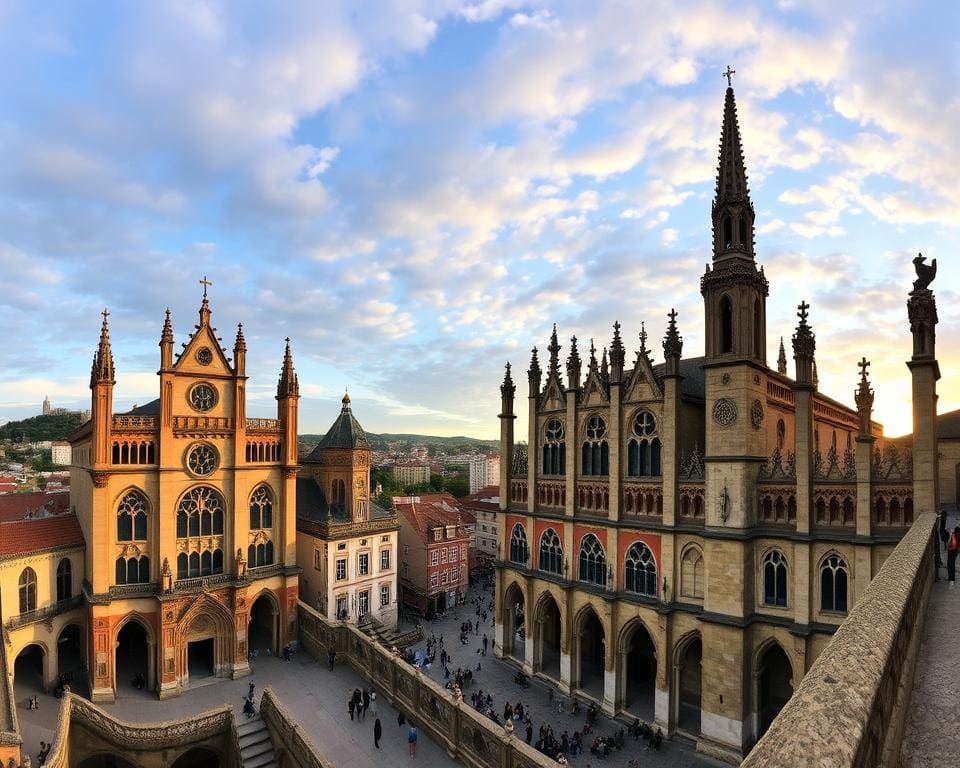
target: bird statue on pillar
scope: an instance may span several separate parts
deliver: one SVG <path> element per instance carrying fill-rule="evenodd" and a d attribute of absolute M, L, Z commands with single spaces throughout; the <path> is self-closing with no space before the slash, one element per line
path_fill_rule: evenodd
<path fill-rule="evenodd" d="M 937 260 L 934 258 L 930 265 L 925 264 L 926 258 L 920 253 L 912 260 L 917 274 L 917 279 L 913 284 L 914 290 L 926 290 L 935 278 L 937 270 Z"/>

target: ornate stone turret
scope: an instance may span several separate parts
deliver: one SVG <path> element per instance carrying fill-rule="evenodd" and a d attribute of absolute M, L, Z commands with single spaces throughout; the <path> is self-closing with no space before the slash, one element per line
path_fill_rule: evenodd
<path fill-rule="evenodd" d="M 115 372 L 109 333 L 108 319 L 109 313 L 105 308 L 102 313 L 103 318 L 98 348 L 93 357 L 90 386 L 94 387 L 97 383 L 108 383 L 112 385 L 115 383 Z"/>
<path fill-rule="evenodd" d="M 168 306 L 165 313 L 165 319 L 159 344 L 161 352 L 161 369 L 167 369 L 173 366 L 173 353 L 174 337 L 170 315 L 170 310 Z"/>
<path fill-rule="evenodd" d="M 874 400 L 874 392 L 869 383 L 867 372 L 870 363 L 864 356 L 858 364 L 860 371 L 859 385 L 854 395 L 859 417 L 859 432 L 856 437 L 855 450 L 855 465 L 857 489 L 856 503 L 857 515 L 857 533 L 866 536 L 870 535 L 871 529 L 872 474 L 871 469 L 874 439 L 871 433 L 871 419 Z"/>
<path fill-rule="evenodd" d="M 815 350 L 815 336 L 807 321 L 809 306 L 804 300 L 798 307 L 799 324 L 792 338 L 796 372 L 796 380 L 797 384 L 811 387 L 815 386 L 813 378 L 813 365 Z"/>
<path fill-rule="evenodd" d="M 588 379 L 591 374 L 598 374 L 598 362 L 596 354 L 596 350 L 594 341 L 591 337 L 590 346 L 590 356 L 588 362 Z"/>
<path fill-rule="evenodd" d="M 726 91 L 722 131 L 721 135 L 715 199 L 712 206 L 714 261 L 732 258 L 740 258 L 752 261 L 754 257 L 754 245 L 753 238 L 755 214 L 749 194 L 733 88 L 729 86 Z"/>
<path fill-rule="evenodd" d="M 571 350 L 567 360 L 567 366 L 568 388 L 572 390 L 580 389 L 582 362 L 577 349 L 577 339 L 574 335 L 571 339 Z"/>
<path fill-rule="evenodd" d="M 855 393 L 855 400 L 860 420 L 860 434 L 864 436 L 869 436 L 871 432 L 870 425 L 874 400 L 874 391 L 870 386 L 867 374 L 867 370 L 870 365 L 870 363 L 864 356 L 858 364 L 860 368 L 860 378 L 859 385 Z"/>
<path fill-rule="evenodd" d="M 299 391 L 298 379 L 293 365 L 289 337 L 287 337 L 284 357 L 281 371 L 278 383 L 276 399 L 280 400 L 287 397 L 299 397 Z"/>
<path fill-rule="evenodd" d="M 639 333 L 639 337 L 640 345 L 638 351 L 638 360 L 642 358 L 650 362 L 649 354 L 649 350 L 647 347 L 647 343 L 648 335 L 645 329 L 645 322 L 641 320 L 641 329 Z"/>
<path fill-rule="evenodd" d="M 609 384 L 610 378 L 608 360 L 607 348 L 603 347 L 600 372 L 601 378 L 605 384 Z"/>
<path fill-rule="evenodd" d="M 90 387 L 92 391 L 91 412 L 93 435 L 93 463 L 95 468 L 105 468 L 110 462 L 110 445 L 112 426 L 112 394 L 115 381 L 115 372 L 109 333 L 108 319 L 109 313 L 106 307 L 102 313 L 102 324 L 98 347 L 92 361 Z"/>
<path fill-rule="evenodd" d="M 780 339 L 780 343 L 777 366 L 778 373 L 785 376 L 787 373 L 787 360 L 785 350 L 783 337 L 781 335 Z"/>
<path fill-rule="evenodd" d="M 505 365 L 505 374 L 503 382 L 500 387 L 501 395 L 503 406 L 503 413 L 508 414 L 512 414 L 513 410 L 513 403 L 516 387 L 511 376 L 511 366 L 509 362 Z"/>
<path fill-rule="evenodd" d="M 540 392 L 542 373 L 538 358 L 538 352 L 536 347 L 533 347 L 532 350 L 530 366 L 528 370 L 529 392 L 531 398 L 539 397 Z"/>
<path fill-rule="evenodd" d="M 622 380 L 625 358 L 625 352 L 620 333 L 620 325 L 618 320 L 613 325 L 614 333 L 610 348 L 610 382 L 614 384 L 619 384 Z"/>
<path fill-rule="evenodd" d="M 554 324 L 550 342 L 548 346 L 549 356 L 548 379 L 555 377 L 559 381 L 560 376 L 559 369 L 559 354 L 561 347 L 558 342 L 556 325 Z"/>
<path fill-rule="evenodd" d="M 242 323 L 238 323 L 237 331 L 234 348 L 234 365 L 235 373 L 240 376 L 245 375 L 245 356 L 247 349 L 242 327 Z"/>
<path fill-rule="evenodd" d="M 277 390 L 278 416 L 284 436 L 285 453 L 283 457 L 283 464 L 290 469 L 288 493 L 295 494 L 295 473 L 292 468 L 298 464 L 298 435 L 297 431 L 298 417 L 299 383 L 293 364 L 289 336 L 286 340 L 285 353 Z M 345 394 L 346 402 L 350 402 Z"/>
<path fill-rule="evenodd" d="M 668 326 L 663 343 L 663 348 L 665 360 L 665 375 L 670 376 L 674 376 L 679 375 L 679 367 L 683 343 L 682 337 L 679 335 L 676 322 L 677 314 L 676 309 L 672 309 L 668 315 Z"/>
<path fill-rule="evenodd" d="M 938 491 L 938 462 L 936 412 L 937 399 L 936 386 L 940 373 L 935 351 L 935 331 L 938 320 L 935 298 L 929 286 L 936 276 L 936 259 L 928 266 L 921 253 L 913 261 L 917 275 L 908 299 L 908 316 L 913 337 L 913 355 L 907 364 L 911 371 L 913 407 L 913 457 L 914 507 L 917 512 L 937 512 L 939 504 Z"/>

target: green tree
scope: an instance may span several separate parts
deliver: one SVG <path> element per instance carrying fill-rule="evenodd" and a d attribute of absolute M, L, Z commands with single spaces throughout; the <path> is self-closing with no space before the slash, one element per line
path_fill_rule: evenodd
<path fill-rule="evenodd" d="M 46 449 L 41 451 L 39 455 L 32 460 L 31 467 L 36 472 L 46 472 L 53 471 L 57 465 L 54 465 L 52 461 L 51 450 Z"/>
<path fill-rule="evenodd" d="M 468 495 L 469 491 L 469 484 L 467 480 L 459 477 L 446 478 L 443 489 L 455 497 L 458 498 Z"/>

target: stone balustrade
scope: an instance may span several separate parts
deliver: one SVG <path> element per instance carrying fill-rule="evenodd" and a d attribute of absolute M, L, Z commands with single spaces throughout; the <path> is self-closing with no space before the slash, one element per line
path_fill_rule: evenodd
<path fill-rule="evenodd" d="M 297 722 L 277 700 L 270 688 L 265 688 L 260 703 L 260 714 L 268 729 L 273 743 L 278 764 L 293 768 L 332 768 L 333 764 L 321 757 L 316 745 L 311 741 Z"/>
<path fill-rule="evenodd" d="M 0 765 L 6 766 L 12 757 L 19 763 L 21 739 L 15 703 L 12 681 L 13 676 L 7 666 L 7 656 L 6 652 L 0 652 L 0 674 L 2 678 L 0 682 Z M 0 625 L 0 649 L 7 649 L 7 643 L 6 630 Z"/>
<path fill-rule="evenodd" d="M 316 658 L 324 659 L 328 650 L 336 650 L 338 660 L 346 660 L 357 673 L 377 688 L 379 696 L 388 701 L 448 752 L 450 757 L 472 768 L 554 768 L 557 764 L 528 745 L 514 733 L 479 713 L 463 700 L 459 692 L 445 689 L 381 644 L 375 642 L 351 625 L 328 620 L 303 602 L 298 602 L 300 640 L 305 649 Z"/>
<path fill-rule="evenodd" d="M 931 584 L 934 574 L 935 513 L 922 513 L 891 554 L 841 626 L 800 683 L 794 694 L 743 763 L 741 768 L 795 768 L 893 768 L 899 765 L 900 747 Z"/>

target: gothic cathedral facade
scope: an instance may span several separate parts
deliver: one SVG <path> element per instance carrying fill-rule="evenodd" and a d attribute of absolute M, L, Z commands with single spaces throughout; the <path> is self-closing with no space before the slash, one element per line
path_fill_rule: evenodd
<path fill-rule="evenodd" d="M 231 360 L 220 346 L 205 289 L 197 326 L 179 354 L 174 355 L 174 337 L 168 309 L 160 340 L 159 399 L 122 415 L 113 413 L 114 367 L 106 311 L 91 374 L 92 418 L 72 436 L 71 498 L 85 538 L 83 597 L 87 615 L 85 644 L 92 701 L 113 701 L 118 688 L 133 684 L 153 690 L 162 698 L 177 695 L 200 676 L 239 677 L 249 673 L 249 654 L 275 652 L 296 638 L 297 585 L 295 508 L 297 456 L 298 383 L 288 342 L 277 389 L 278 419 L 246 418 L 245 338 L 239 325 Z"/>
<path fill-rule="evenodd" d="M 748 190 L 733 89 L 726 91 L 715 199 L 712 206 L 713 256 L 700 281 L 705 321 L 705 355 L 684 359 L 675 311 L 670 314 L 661 363 L 654 364 L 643 331 L 637 356 L 629 368 L 618 323 L 599 360 L 592 343 L 584 377 L 576 337 L 572 338 L 563 379 L 556 327 L 550 340 L 545 381 L 535 348 L 529 369 L 529 429 L 525 446 L 514 441 L 514 385 L 509 366 L 501 389 L 500 536 L 496 586 L 496 635 L 498 653 L 557 685 L 562 692 L 596 701 L 604 711 L 654 722 L 668 734 L 682 732 L 696 739 L 701 751 L 736 762 L 748 751 L 771 722 L 912 521 L 915 492 L 911 458 L 884 444 L 881 426 L 871 419 L 873 396 L 863 359 L 853 409 L 818 391 L 814 339 L 804 302 L 792 340 L 795 376 L 789 377 L 782 339 L 776 369 L 767 364 L 767 278 L 755 259 L 754 210 Z"/>

